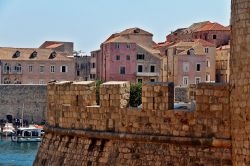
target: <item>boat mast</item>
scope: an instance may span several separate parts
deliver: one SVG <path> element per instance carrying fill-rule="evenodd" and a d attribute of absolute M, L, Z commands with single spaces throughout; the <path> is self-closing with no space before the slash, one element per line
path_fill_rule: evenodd
<path fill-rule="evenodd" d="M 24 108 L 24 104 L 23 102 L 22 114 L 22 128 L 23 126 L 23 112 Z"/>

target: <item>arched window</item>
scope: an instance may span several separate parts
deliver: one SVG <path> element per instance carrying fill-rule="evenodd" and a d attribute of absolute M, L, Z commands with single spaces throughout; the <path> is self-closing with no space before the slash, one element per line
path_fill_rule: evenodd
<path fill-rule="evenodd" d="M 11 83 L 10 79 L 6 77 L 5 79 L 4 77 L 4 84 L 11 84 Z"/>
<path fill-rule="evenodd" d="M 11 65 L 9 63 L 5 63 L 4 68 L 4 73 L 10 73 L 11 71 Z"/>
<path fill-rule="evenodd" d="M 16 73 L 21 73 L 22 71 L 21 64 L 17 64 L 14 69 L 15 69 Z"/>

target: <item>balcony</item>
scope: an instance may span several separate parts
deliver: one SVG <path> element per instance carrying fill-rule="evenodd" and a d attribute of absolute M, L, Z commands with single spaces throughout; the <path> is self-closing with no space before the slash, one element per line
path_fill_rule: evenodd
<path fill-rule="evenodd" d="M 138 72 L 137 71 L 136 76 L 145 77 L 155 77 L 160 76 L 160 74 L 155 72 Z"/>
<path fill-rule="evenodd" d="M 6 75 L 21 75 L 22 73 L 22 71 L 3 71 L 3 73 L 1 74 Z"/>

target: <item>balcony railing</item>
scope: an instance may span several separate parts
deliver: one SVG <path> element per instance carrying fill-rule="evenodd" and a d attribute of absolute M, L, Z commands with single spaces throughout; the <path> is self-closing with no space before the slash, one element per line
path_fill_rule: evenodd
<path fill-rule="evenodd" d="M 136 76 L 147 77 L 160 76 L 160 74 L 155 72 L 138 72 L 137 71 Z"/>

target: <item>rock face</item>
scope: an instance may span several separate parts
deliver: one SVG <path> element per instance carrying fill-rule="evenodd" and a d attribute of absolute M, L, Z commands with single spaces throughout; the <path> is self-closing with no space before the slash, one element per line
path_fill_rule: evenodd
<path fill-rule="evenodd" d="M 250 165 L 250 146 L 249 142 L 250 138 L 250 91 L 249 87 L 250 79 L 250 74 L 249 76 L 250 68 L 249 66 L 250 60 L 249 56 L 250 52 L 250 0 L 232 0 L 232 13 L 231 17 L 232 29 L 231 52 L 230 73 L 231 71 L 230 79 L 231 89 L 230 108 L 232 116 L 232 146 L 233 164 L 241 166 L 244 165 Z"/>
<path fill-rule="evenodd" d="M 46 134 L 40 147 L 34 165 L 232 165 L 231 156 L 231 129 L 229 107 L 229 90 L 228 85 L 220 84 L 199 84 L 195 91 L 197 107 L 197 111 L 191 112 L 180 110 L 172 110 L 174 99 L 174 86 L 170 83 L 151 83 L 143 85 L 142 92 L 142 108 L 128 108 L 129 94 L 129 82 L 108 82 L 102 85 L 100 91 L 100 106 L 95 106 L 95 82 L 79 82 L 77 83 L 67 82 L 48 84 L 48 116 L 46 129 Z"/>

